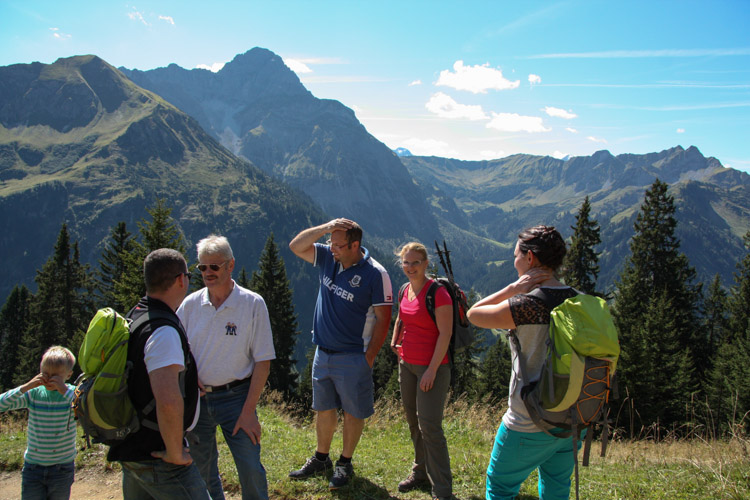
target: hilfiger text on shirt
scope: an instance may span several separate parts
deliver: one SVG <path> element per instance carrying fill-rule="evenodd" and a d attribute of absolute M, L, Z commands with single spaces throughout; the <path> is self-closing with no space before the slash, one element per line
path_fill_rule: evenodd
<path fill-rule="evenodd" d="M 349 302 L 353 302 L 355 296 L 350 292 L 340 287 L 334 283 L 329 277 L 325 276 L 323 279 L 323 285 L 326 287 L 336 295 Z"/>

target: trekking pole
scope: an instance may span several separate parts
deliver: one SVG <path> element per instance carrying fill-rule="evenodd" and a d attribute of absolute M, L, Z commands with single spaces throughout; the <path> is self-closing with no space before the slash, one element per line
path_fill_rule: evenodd
<path fill-rule="evenodd" d="M 434 241 L 438 256 L 445 272 L 447 275 L 448 273 L 448 269 L 445 261 L 443 256 L 443 252 L 441 250 L 437 241 L 436 240 Z"/>
<path fill-rule="evenodd" d="M 451 281 L 455 281 L 453 276 L 452 265 L 450 259 L 450 252 L 447 248 L 445 240 L 444 240 L 443 244 L 448 270 L 447 268 L 448 276 Z"/>

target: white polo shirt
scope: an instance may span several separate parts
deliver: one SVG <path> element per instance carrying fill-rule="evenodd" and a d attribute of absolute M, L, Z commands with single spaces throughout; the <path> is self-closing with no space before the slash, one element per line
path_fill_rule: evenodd
<path fill-rule="evenodd" d="M 269 317 L 265 302 L 260 295 L 234 283 L 233 290 L 223 304 L 216 310 L 210 301 L 207 287 L 195 292 L 186 297 L 176 313 L 184 325 L 197 366 L 199 379 L 205 385 L 216 386 L 247 378 L 251 375 L 256 362 L 276 359 Z"/>

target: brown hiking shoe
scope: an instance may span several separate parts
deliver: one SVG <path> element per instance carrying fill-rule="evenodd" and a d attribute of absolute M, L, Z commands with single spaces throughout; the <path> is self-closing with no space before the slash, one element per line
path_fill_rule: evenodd
<path fill-rule="evenodd" d="M 416 473 L 412 471 L 407 478 L 402 481 L 398 484 L 398 488 L 399 492 L 407 492 L 420 487 L 425 486 L 429 486 L 429 482 L 428 479 L 418 477 Z"/>

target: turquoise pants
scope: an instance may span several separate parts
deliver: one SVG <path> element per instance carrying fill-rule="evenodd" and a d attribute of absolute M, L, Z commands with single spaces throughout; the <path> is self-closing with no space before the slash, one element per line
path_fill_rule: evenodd
<path fill-rule="evenodd" d="M 498 430 L 487 472 L 486 487 L 486 500 L 512 500 L 518 495 L 521 485 L 533 470 L 539 468 L 538 492 L 540 500 L 568 500 L 570 491 L 571 477 L 575 465 L 573 451 L 572 438 L 563 439 L 550 436 L 544 432 L 526 433 L 508 430 L 503 423 Z"/>

